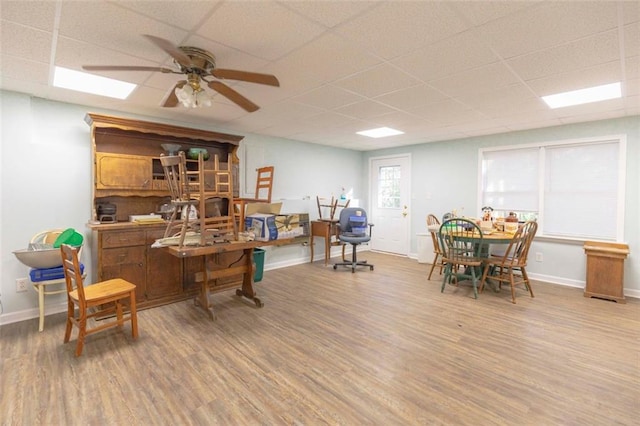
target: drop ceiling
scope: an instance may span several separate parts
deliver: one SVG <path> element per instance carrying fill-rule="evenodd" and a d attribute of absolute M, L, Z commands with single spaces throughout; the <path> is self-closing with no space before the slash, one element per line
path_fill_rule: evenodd
<path fill-rule="evenodd" d="M 572 2 L 542 1 L 158 1 L 0 1 L 1 34 L 0 88 L 41 98 L 130 113 L 241 134 L 253 133 L 357 150 L 369 150 L 640 114 L 640 1 L 606 1 Z M 146 72 L 104 72 L 100 74 L 138 84 L 132 96 L 122 101 L 51 87 L 54 65 L 79 70 L 82 65 L 111 65 L 174 66 L 171 58 L 141 34 L 157 35 L 179 45 L 197 46 L 215 54 L 218 67 L 274 74 L 282 84 L 279 88 L 225 80 L 232 87 L 262 108 L 251 114 L 217 94 L 212 107 L 195 109 L 159 107 L 162 101 L 181 75 Z M 550 111 L 540 96 L 604 84 L 622 81 L 623 98 Z M 355 132 L 384 125 L 406 132 L 402 135 L 372 140 Z"/>

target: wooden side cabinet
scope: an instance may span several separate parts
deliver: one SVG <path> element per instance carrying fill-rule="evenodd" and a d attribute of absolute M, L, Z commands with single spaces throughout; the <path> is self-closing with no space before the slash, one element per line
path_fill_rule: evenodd
<path fill-rule="evenodd" d="M 622 303 L 626 303 L 624 295 L 624 261 L 629 253 L 628 245 L 624 244 L 589 241 L 585 241 L 583 248 L 587 256 L 587 264 L 586 283 L 584 297 L 593 297 L 611 300 Z"/>
<path fill-rule="evenodd" d="M 164 228 L 132 229 L 124 229 L 110 230 L 102 228 L 94 231 L 98 242 L 94 258 L 97 259 L 97 280 L 105 280 L 115 278 L 122 278 L 136 284 L 136 301 L 140 308 L 150 307 L 182 300 L 195 294 L 196 289 L 184 288 L 182 259 L 176 258 L 164 250 L 150 247 L 152 243 L 164 235 Z"/>

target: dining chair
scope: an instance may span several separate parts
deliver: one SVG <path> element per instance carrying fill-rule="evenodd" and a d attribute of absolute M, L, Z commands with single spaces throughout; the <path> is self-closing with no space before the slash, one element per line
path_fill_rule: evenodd
<path fill-rule="evenodd" d="M 137 316 L 135 294 L 135 285 L 123 279 L 117 278 L 85 286 L 78 258 L 79 248 L 64 244 L 60 246 L 67 293 L 68 307 L 64 343 L 69 343 L 73 326 L 79 327 L 75 355 L 79 357 L 82 353 L 86 336 L 113 327 L 121 328 L 126 320 L 131 322 L 132 336 L 135 340 L 138 336 Z M 105 318 L 113 315 L 117 316 L 115 320 L 102 319 L 102 324 L 90 327 L 87 320 L 94 318 Z M 125 316 L 123 302 L 127 302 L 129 306 L 129 314 Z M 76 316 L 76 306 L 79 310 Z"/>
<path fill-rule="evenodd" d="M 486 260 L 480 287 L 480 292 L 482 292 L 485 284 L 488 279 L 498 282 L 498 288 L 501 288 L 502 283 L 509 283 L 511 289 L 512 303 L 516 304 L 515 289 L 516 285 L 523 284 L 533 299 L 534 295 L 526 270 L 529 249 L 537 231 L 537 222 L 533 221 L 529 221 L 518 228 L 511 241 L 507 249 L 502 256 L 493 255 Z"/>
<path fill-rule="evenodd" d="M 256 186 L 254 196 L 253 198 L 233 198 L 233 210 L 238 226 L 238 230 L 244 231 L 245 227 L 245 214 L 247 204 L 254 203 L 271 203 L 275 166 L 265 166 L 257 169 Z"/>
<path fill-rule="evenodd" d="M 443 262 L 445 263 L 443 283 L 440 292 L 444 292 L 446 284 L 455 282 L 456 287 L 460 280 L 471 280 L 473 286 L 474 298 L 478 298 L 478 281 L 482 275 L 482 267 L 484 260 L 481 255 L 483 243 L 483 235 L 478 225 L 473 221 L 463 218 L 454 218 L 444 221 L 440 227 L 439 233 L 440 241 L 443 252 Z M 465 267 L 464 271 L 460 272 L 459 267 Z"/>
<path fill-rule="evenodd" d="M 187 183 L 188 179 L 186 172 L 186 159 L 184 151 L 180 151 L 177 155 L 169 156 L 161 155 L 160 160 L 163 169 L 165 178 L 171 197 L 172 212 L 165 229 L 164 238 L 172 236 L 178 231 L 179 238 L 178 247 L 184 246 L 185 237 L 189 229 L 194 229 L 197 225 L 194 220 L 190 225 L 190 216 L 189 211 L 198 205 L 198 200 L 191 197 L 190 191 L 190 187 Z"/>
<path fill-rule="evenodd" d="M 429 214 L 427 217 L 427 227 L 430 233 L 432 239 L 434 256 L 430 270 L 428 280 L 431 280 L 432 273 L 436 267 L 439 267 L 439 272 L 441 276 L 446 263 L 442 262 L 443 256 L 443 252 L 440 243 L 438 232 L 435 228 L 440 226 L 440 221 L 434 214 Z"/>

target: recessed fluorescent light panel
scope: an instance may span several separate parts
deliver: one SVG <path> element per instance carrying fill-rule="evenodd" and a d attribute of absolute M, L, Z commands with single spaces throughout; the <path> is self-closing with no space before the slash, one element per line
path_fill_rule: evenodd
<path fill-rule="evenodd" d="M 119 99 L 126 99 L 136 87 L 135 84 L 113 79 L 90 74 L 60 67 L 55 67 L 55 71 L 53 85 L 59 87 L 81 92 L 93 94 Z"/>
<path fill-rule="evenodd" d="M 617 98 L 621 98 L 621 82 L 609 84 L 599 86 L 567 92 L 552 95 L 544 96 L 542 98 L 550 108 L 554 109 L 564 107 L 583 104 Z"/>
<path fill-rule="evenodd" d="M 374 138 L 378 138 L 392 136 L 401 134 L 405 133 L 391 128 L 385 127 L 380 128 L 372 129 L 364 131 L 357 132 L 357 134 Z"/>

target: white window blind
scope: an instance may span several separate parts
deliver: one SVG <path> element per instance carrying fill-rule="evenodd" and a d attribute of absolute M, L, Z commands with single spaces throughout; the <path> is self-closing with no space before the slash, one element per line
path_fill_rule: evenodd
<path fill-rule="evenodd" d="M 544 225 L 546 235 L 573 236 L 584 238 L 616 239 L 616 218 L 615 213 L 618 202 L 618 168 L 619 146 L 618 142 L 603 142 L 594 144 L 547 147 L 545 151 L 545 166 L 546 164 L 544 199 Z"/>
<path fill-rule="evenodd" d="M 538 148 L 523 149 L 485 152 L 482 163 L 482 180 L 483 184 L 482 201 L 482 206 L 490 206 L 497 210 L 510 210 L 538 212 Z"/>
<path fill-rule="evenodd" d="M 621 240 L 623 233 L 625 160 L 626 140 L 624 136 L 544 143 L 514 147 L 480 149 L 481 170 L 479 199 L 482 206 L 490 206 L 501 212 L 515 211 L 524 216 L 528 213 L 535 213 L 539 223 L 538 235 L 582 239 Z"/>

